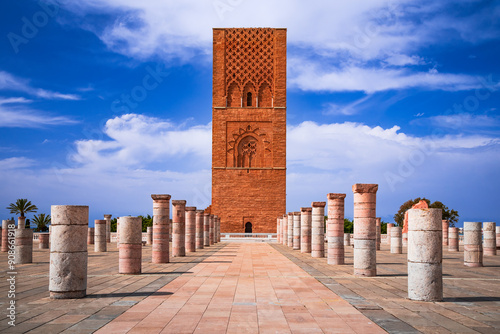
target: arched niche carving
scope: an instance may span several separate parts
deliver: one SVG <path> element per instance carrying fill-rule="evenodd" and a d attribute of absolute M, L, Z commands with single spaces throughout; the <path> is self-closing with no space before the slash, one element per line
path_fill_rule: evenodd
<path fill-rule="evenodd" d="M 248 125 L 243 128 L 239 128 L 236 132 L 232 134 L 232 140 L 228 140 L 227 159 L 228 167 L 247 168 L 271 167 L 272 165 L 271 143 L 268 139 L 268 136 L 258 128 Z"/>
<path fill-rule="evenodd" d="M 259 89 L 258 100 L 258 107 L 272 107 L 272 102 L 271 89 L 268 83 L 264 82 L 260 87 Z"/>
<path fill-rule="evenodd" d="M 254 85 L 251 83 L 247 83 L 243 91 L 243 107 L 255 107 L 256 105 L 256 94 Z"/>
<path fill-rule="evenodd" d="M 233 81 L 229 86 L 227 93 L 227 107 L 240 107 L 241 105 L 241 90 L 239 86 L 236 82 Z"/>

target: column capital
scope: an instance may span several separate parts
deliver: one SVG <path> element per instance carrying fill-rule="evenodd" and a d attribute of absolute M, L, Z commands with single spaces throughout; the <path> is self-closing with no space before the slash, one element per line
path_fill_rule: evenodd
<path fill-rule="evenodd" d="M 172 205 L 184 205 L 185 207 L 186 203 L 186 200 L 172 200 Z"/>
<path fill-rule="evenodd" d="M 301 212 L 312 212 L 312 208 L 310 207 L 301 207 Z"/>
<path fill-rule="evenodd" d="M 185 210 L 188 211 L 196 211 L 196 207 L 185 207 Z"/>
<path fill-rule="evenodd" d="M 376 193 L 378 189 L 378 184 L 354 184 L 352 187 L 353 194 L 354 193 Z"/>
<path fill-rule="evenodd" d="M 327 197 L 329 200 L 334 199 L 344 199 L 346 196 L 346 194 L 340 193 L 329 193 L 327 196 Z"/>
<path fill-rule="evenodd" d="M 154 201 L 168 200 L 167 201 L 171 199 L 171 195 L 167 194 L 152 194 L 151 197 Z"/>
<path fill-rule="evenodd" d="M 104 218 L 107 219 L 111 219 L 112 215 L 110 214 L 104 214 Z"/>
<path fill-rule="evenodd" d="M 313 207 L 324 207 L 326 206 L 326 202 L 312 202 L 311 205 Z"/>

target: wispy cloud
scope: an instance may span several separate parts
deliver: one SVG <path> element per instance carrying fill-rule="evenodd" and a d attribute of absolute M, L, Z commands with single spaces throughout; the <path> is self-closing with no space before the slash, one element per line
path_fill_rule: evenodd
<path fill-rule="evenodd" d="M 17 103 L 28 103 L 28 100 L 14 101 L 18 99 L 0 99 L 0 127 L 37 128 L 52 125 L 69 125 L 78 123 L 78 121 L 65 116 L 54 116 L 49 113 L 28 108 L 23 105 L 17 105 Z M 16 103 L 15 106 L 11 104 Z"/>
<path fill-rule="evenodd" d="M 12 158 L 8 158 L 1 160 L 0 161 L 0 170 L 5 171 L 15 169 L 26 168 L 34 166 L 36 163 L 36 161 L 32 159 L 24 157 L 10 157 Z"/>

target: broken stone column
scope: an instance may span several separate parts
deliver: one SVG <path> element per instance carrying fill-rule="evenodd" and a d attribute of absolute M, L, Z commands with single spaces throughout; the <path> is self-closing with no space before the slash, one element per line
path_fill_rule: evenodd
<path fill-rule="evenodd" d="M 87 263 L 88 259 L 87 248 L 88 218 L 89 210 L 89 206 L 63 205 L 53 205 L 51 208 L 51 223 L 52 231 L 50 251 L 49 286 L 50 298 L 55 299 L 63 299 L 82 298 L 86 296 L 87 280 Z M 103 220 L 103 239 L 105 243 L 105 223 Z"/>
<path fill-rule="evenodd" d="M 324 208 L 327 202 L 312 202 L 311 207 L 312 205 L 311 240 L 311 256 L 315 258 L 320 258 L 324 257 L 324 245 L 325 241 L 324 236 L 324 229 L 325 225 L 324 220 Z"/>
<path fill-rule="evenodd" d="M 344 245 L 347 246 L 351 246 L 351 234 L 349 233 L 345 233 L 344 236 Z"/>
<path fill-rule="evenodd" d="M 170 239 L 170 201 L 171 195 L 167 194 L 152 194 L 151 197 L 153 201 L 153 235 L 152 258 L 152 263 L 170 263 L 169 259 L 170 253 L 169 249 Z"/>
<path fill-rule="evenodd" d="M 311 236 L 312 208 L 308 207 L 302 207 L 301 210 L 301 249 L 300 247 L 301 253 L 311 253 Z"/>
<path fill-rule="evenodd" d="M 218 216 L 216 215 L 214 215 L 214 226 L 213 230 L 214 236 L 214 244 L 218 242 L 217 231 L 218 220 Z"/>
<path fill-rule="evenodd" d="M 376 219 L 376 250 L 380 250 L 381 240 L 381 219 L 382 218 L 378 217 Z"/>
<path fill-rule="evenodd" d="M 285 215 L 283 215 L 283 229 L 282 240 L 282 244 L 286 246 L 287 245 L 288 237 L 288 217 L 285 213 Z"/>
<path fill-rule="evenodd" d="M 442 220 L 442 226 L 443 242 L 443 246 L 448 246 L 448 237 L 449 225 L 449 221 L 447 220 Z"/>
<path fill-rule="evenodd" d="M 210 246 L 214 245 L 214 215 L 212 214 L 210 214 L 209 218 L 209 240 Z"/>
<path fill-rule="evenodd" d="M 47 232 L 42 232 L 40 233 L 39 234 L 39 243 L 38 248 L 41 249 L 49 249 L 49 244 L 50 234 Z"/>
<path fill-rule="evenodd" d="M 497 250 L 500 249 L 500 226 L 496 226 L 496 242 Z"/>
<path fill-rule="evenodd" d="M 172 257 L 181 257 L 185 256 L 186 252 L 185 247 L 185 210 L 186 200 L 172 200 L 172 217 L 173 225 L 172 248 Z"/>
<path fill-rule="evenodd" d="M 459 250 L 459 228 L 455 227 L 451 227 L 449 228 L 448 247 L 448 251 L 453 252 L 458 252 Z"/>
<path fill-rule="evenodd" d="M 124 217 L 120 217 L 120 236 L 121 238 L 119 248 L 119 274 L 141 274 L 142 248 L 142 217 L 136 217 L 126 216 Z"/>
<path fill-rule="evenodd" d="M 146 229 L 146 244 L 148 245 L 152 245 L 153 243 L 153 227 L 151 226 L 147 226 Z"/>
<path fill-rule="evenodd" d="M 376 276 L 376 224 L 375 220 L 376 214 L 376 193 L 378 189 L 378 184 L 355 184 L 352 188 L 354 196 L 354 274 L 360 276 Z"/>
<path fill-rule="evenodd" d="M 104 215 L 104 219 L 106 222 L 106 242 L 109 243 L 111 242 L 111 219 L 112 215 L 110 214 L 106 214 Z"/>
<path fill-rule="evenodd" d="M 107 252 L 106 233 L 106 221 L 104 220 L 95 220 L 94 223 L 95 226 L 94 231 L 94 251 L 97 252 Z"/>
<path fill-rule="evenodd" d="M 95 228 L 88 227 L 87 241 L 87 245 L 91 245 L 94 244 L 94 238 L 95 232 Z"/>
<path fill-rule="evenodd" d="M 496 234 L 495 236 L 496 224 L 493 222 L 484 222 L 483 227 L 484 242 L 483 253 L 486 256 L 492 256 L 497 255 L 496 244 Z"/>
<path fill-rule="evenodd" d="M 464 265 L 470 267 L 483 267 L 483 258 L 482 235 L 482 226 L 481 222 L 464 222 Z"/>
<path fill-rule="evenodd" d="M 196 207 L 186 207 L 185 210 L 186 230 L 185 243 L 185 247 L 187 252 L 195 252 L 196 250 Z"/>
<path fill-rule="evenodd" d="M 287 215 L 287 246 L 291 248 L 293 247 L 293 212 L 288 212 Z"/>
<path fill-rule="evenodd" d="M 210 246 L 210 236 L 209 238 L 210 230 L 210 214 L 205 212 L 204 215 L 204 246 L 206 247 Z"/>
<path fill-rule="evenodd" d="M 26 217 L 18 217 L 18 229 L 25 229 Z"/>
<path fill-rule="evenodd" d="M 221 240 L 221 221 L 220 217 L 218 217 L 217 222 L 217 242 L 220 242 Z"/>
<path fill-rule="evenodd" d="M 301 238 L 301 213 L 299 212 L 293 212 L 293 250 L 300 250 Z"/>
<path fill-rule="evenodd" d="M 395 227 L 391 228 L 391 247 L 390 252 L 394 254 L 402 254 L 402 227 L 396 226 Z"/>
<path fill-rule="evenodd" d="M 9 226 L 10 224 L 14 224 L 14 222 L 9 220 L 2 220 L 2 235 L 1 252 L 8 252 L 9 248 L 8 239 Z"/>
<path fill-rule="evenodd" d="M 409 209 L 408 214 L 408 295 L 410 300 L 429 301 L 441 301 L 443 297 L 442 262 L 442 223 L 441 221 L 442 209 Z"/>
<path fill-rule="evenodd" d="M 277 233 L 277 243 L 279 244 L 281 240 L 280 229 L 281 231 L 281 220 L 278 216 L 277 221 L 277 225 L 276 229 Z"/>
<path fill-rule="evenodd" d="M 196 249 L 204 249 L 204 211 L 202 210 L 197 210 L 196 213 Z"/>
<path fill-rule="evenodd" d="M 28 228 L 28 229 L 24 228 L 15 230 L 15 264 L 23 264 L 32 263 L 33 241 L 33 230 Z"/>
<path fill-rule="evenodd" d="M 391 243 L 391 234 L 390 232 L 392 227 L 396 226 L 395 225 L 394 223 L 388 223 L 387 226 L 387 237 L 386 242 L 389 246 L 389 250 L 390 249 Z"/>
<path fill-rule="evenodd" d="M 330 193 L 327 195 L 328 201 L 328 209 L 327 232 L 328 247 L 327 260 L 327 264 L 338 265 L 344 265 L 344 201 L 346 194 Z"/>

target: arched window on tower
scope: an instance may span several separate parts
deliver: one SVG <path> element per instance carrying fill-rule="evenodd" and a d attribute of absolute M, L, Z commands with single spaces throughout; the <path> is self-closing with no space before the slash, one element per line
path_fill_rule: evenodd
<path fill-rule="evenodd" d="M 246 105 L 247 107 L 251 107 L 252 105 L 252 93 L 250 92 L 247 93 L 246 101 Z"/>
<path fill-rule="evenodd" d="M 258 107 L 272 107 L 272 102 L 271 89 L 269 85 L 265 82 L 259 87 L 258 99 L 258 103 L 259 103 Z"/>
<path fill-rule="evenodd" d="M 251 83 L 247 83 L 244 87 L 242 98 L 242 107 L 250 107 L 255 106 L 254 100 L 256 96 L 256 91 L 254 85 Z"/>
<path fill-rule="evenodd" d="M 229 86 L 227 93 L 227 99 L 226 101 L 227 107 L 240 107 L 241 103 L 241 91 L 236 82 L 232 82 Z"/>
<path fill-rule="evenodd" d="M 258 144 L 257 139 L 252 136 L 245 136 L 240 142 L 238 146 L 237 167 L 249 168 L 257 166 L 256 162 L 257 148 Z"/>

